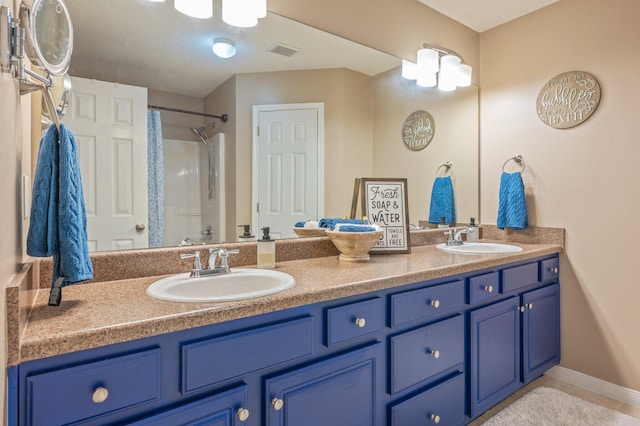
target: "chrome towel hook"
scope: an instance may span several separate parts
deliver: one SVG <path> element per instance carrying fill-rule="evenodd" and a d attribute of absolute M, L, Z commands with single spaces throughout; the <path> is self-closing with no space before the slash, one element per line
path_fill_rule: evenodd
<path fill-rule="evenodd" d="M 526 170 L 526 165 L 522 155 L 518 154 L 514 156 L 509 158 L 503 163 L 502 170 L 504 172 L 506 172 L 505 168 L 507 164 L 511 161 L 515 162 L 521 168 L 520 173 L 524 172 L 525 168 Z"/>

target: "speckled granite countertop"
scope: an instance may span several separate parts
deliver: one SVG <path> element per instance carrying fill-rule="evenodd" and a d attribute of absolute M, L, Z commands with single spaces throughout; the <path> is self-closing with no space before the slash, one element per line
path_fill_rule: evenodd
<path fill-rule="evenodd" d="M 296 279 L 296 286 L 275 295 L 242 301 L 215 303 L 181 303 L 156 300 L 145 294 L 146 287 L 157 280 L 158 276 L 97 283 L 81 284 L 65 288 L 63 301 L 60 307 L 48 307 L 48 290 L 39 290 L 20 341 L 19 354 L 13 358 L 21 362 L 191 328 L 378 290 L 504 264 L 560 252 L 561 246 L 554 244 L 525 244 L 510 242 L 524 248 L 521 253 L 494 255 L 454 254 L 438 250 L 433 245 L 413 247 L 411 254 L 389 255 L 372 255 L 370 262 L 358 263 L 340 262 L 336 256 L 290 261 L 277 263 L 277 270 L 288 273 Z"/>

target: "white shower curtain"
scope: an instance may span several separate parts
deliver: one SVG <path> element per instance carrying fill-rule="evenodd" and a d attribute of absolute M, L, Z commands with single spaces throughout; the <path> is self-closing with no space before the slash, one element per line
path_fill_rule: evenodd
<path fill-rule="evenodd" d="M 163 246 L 164 227 L 164 168 L 163 145 L 160 111 L 147 111 L 148 157 L 148 209 L 149 221 L 148 225 L 149 247 L 151 248 Z"/>

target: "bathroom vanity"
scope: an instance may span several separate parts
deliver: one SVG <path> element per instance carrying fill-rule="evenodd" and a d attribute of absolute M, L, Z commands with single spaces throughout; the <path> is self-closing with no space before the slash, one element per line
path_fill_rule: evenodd
<path fill-rule="evenodd" d="M 333 257 L 279 263 L 277 268 L 296 277 L 296 286 L 278 295 L 239 302 L 212 304 L 192 304 L 158 301 L 145 296 L 144 289 L 158 277 L 70 287 L 64 297 L 70 309 L 55 317 L 39 295 L 21 347 L 22 362 L 10 368 L 10 392 L 15 403 L 13 423 L 18 425 L 109 424 L 163 425 L 194 424 L 221 425 L 391 425 L 466 424 L 560 361 L 559 246 L 520 244 L 525 251 L 506 255 L 471 255 L 443 253 L 432 246 L 413 248 L 410 255 L 374 256 L 369 263 L 343 264 Z M 120 297 L 125 310 L 111 306 Z"/>

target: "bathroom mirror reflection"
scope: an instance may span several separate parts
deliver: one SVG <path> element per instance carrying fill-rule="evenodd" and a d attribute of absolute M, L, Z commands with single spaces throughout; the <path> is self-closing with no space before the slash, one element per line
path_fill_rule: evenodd
<path fill-rule="evenodd" d="M 175 246 L 186 240 L 196 244 L 235 241 L 241 233 L 237 225 L 252 224 L 254 236 L 259 226 L 270 226 L 269 219 L 257 219 L 252 164 L 254 138 L 252 106 L 322 103 L 324 111 L 321 136 L 324 145 L 318 157 L 317 216 L 348 216 L 355 177 L 408 177 L 410 223 L 428 219 L 429 195 L 438 166 L 447 161 L 452 161 L 459 221 L 478 214 L 478 139 L 477 87 L 469 87 L 446 94 L 433 89 L 422 89 L 400 77 L 400 59 L 271 13 L 256 28 L 237 29 L 221 23 L 219 5 L 214 1 L 214 18 L 205 21 L 187 17 L 174 10 L 172 2 L 157 3 L 146 0 L 114 0 L 94 2 L 88 8 L 85 0 L 66 0 L 76 36 L 70 71 L 73 86 L 70 108 L 63 120 L 72 130 L 78 141 L 88 215 L 90 248 L 97 251 L 149 247 L 149 232 L 154 233 L 151 217 L 162 221 L 161 246 Z M 155 166 L 148 167 L 147 138 L 154 126 L 147 122 L 147 105 L 157 105 L 215 115 L 229 114 L 227 123 L 219 119 L 162 110 L 159 114 L 163 145 L 163 217 L 157 218 L 158 198 L 149 193 L 148 180 L 157 181 Z M 407 115 L 420 108 L 431 112 L 438 130 L 431 145 L 421 152 L 412 152 L 402 144 L 402 126 Z M 223 60 L 212 55 L 212 40 L 223 35 L 236 43 L 236 56 Z M 270 52 L 275 47 L 294 53 L 290 56 Z M 279 233 L 281 238 L 294 237 L 290 228 Z"/>

